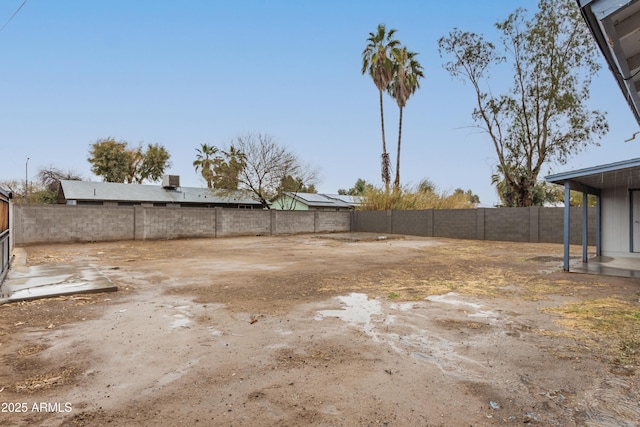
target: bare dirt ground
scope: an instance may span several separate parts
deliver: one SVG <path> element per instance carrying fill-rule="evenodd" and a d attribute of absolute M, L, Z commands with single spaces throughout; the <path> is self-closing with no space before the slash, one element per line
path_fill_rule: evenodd
<path fill-rule="evenodd" d="M 92 264 L 119 286 L 119 292 L 56 298 L 0 305 L 0 425 L 37 426 L 227 425 L 232 426 L 370 426 L 599 425 L 607 426 L 640 425 L 640 376 L 640 280 L 563 273 L 560 269 L 562 245 L 486 242 L 408 237 L 388 240 L 353 241 L 332 236 L 296 236 L 28 246 L 28 263 Z"/>

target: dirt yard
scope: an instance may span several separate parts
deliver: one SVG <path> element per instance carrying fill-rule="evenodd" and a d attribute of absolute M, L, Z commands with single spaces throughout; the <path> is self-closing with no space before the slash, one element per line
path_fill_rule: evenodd
<path fill-rule="evenodd" d="M 94 265 L 120 288 L 118 292 L 54 298 L 0 305 L 0 425 L 25 426 L 214 426 L 483 426 L 487 425 L 594 426 L 640 425 L 640 280 L 562 273 L 562 245 L 486 242 L 410 237 L 353 241 L 349 235 L 313 236 L 292 236 L 35 246 L 27 248 L 29 265 L 52 263 Z"/>

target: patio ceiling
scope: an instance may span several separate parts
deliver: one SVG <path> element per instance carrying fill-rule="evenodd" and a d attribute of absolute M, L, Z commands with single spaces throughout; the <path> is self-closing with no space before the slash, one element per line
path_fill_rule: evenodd
<path fill-rule="evenodd" d="M 563 185 L 568 181 L 572 189 L 581 191 L 585 190 L 591 193 L 597 193 L 599 190 L 620 187 L 627 188 L 636 188 L 640 189 L 640 158 L 639 158 L 567 172 L 550 175 L 545 178 L 547 182 Z"/>
<path fill-rule="evenodd" d="M 636 119 L 640 125 L 640 0 L 577 0 L 579 7 L 605 58 L 607 63 L 631 108 Z"/>

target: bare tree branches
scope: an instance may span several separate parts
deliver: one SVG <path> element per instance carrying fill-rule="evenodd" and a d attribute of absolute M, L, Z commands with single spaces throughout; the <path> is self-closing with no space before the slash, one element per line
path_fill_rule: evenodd
<path fill-rule="evenodd" d="M 290 176 L 295 178 L 306 185 L 315 184 L 318 178 L 318 172 L 310 166 L 302 163 L 297 155 L 277 143 L 273 137 L 267 134 L 259 134 L 248 133 L 235 139 L 231 145 L 237 152 L 242 153 L 241 157 L 242 167 L 238 176 L 238 188 L 251 191 L 264 208 L 269 208 L 269 201 L 278 196 L 283 179 Z"/>

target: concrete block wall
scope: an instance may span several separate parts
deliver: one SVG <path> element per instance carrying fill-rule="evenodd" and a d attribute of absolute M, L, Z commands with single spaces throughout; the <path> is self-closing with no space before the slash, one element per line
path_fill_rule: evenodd
<path fill-rule="evenodd" d="M 563 243 L 564 233 L 564 208 L 548 208 L 539 212 L 539 237 L 540 241 L 552 243 Z M 558 219 L 559 217 L 563 219 L 560 222 Z M 574 219 L 574 215 L 572 215 L 572 219 Z M 581 220 L 579 225 L 581 228 Z M 576 224 L 572 224 L 573 227 Z"/>
<path fill-rule="evenodd" d="M 564 208 L 544 208 L 539 211 L 539 231 L 540 241 L 555 243 L 562 243 L 564 234 Z M 570 240 L 571 244 L 582 244 L 582 208 L 572 208 L 570 214 Z M 595 208 L 588 208 L 588 233 L 589 245 L 595 245 L 596 216 L 596 212 Z"/>
<path fill-rule="evenodd" d="M 390 233 L 422 236 L 504 241 L 563 243 L 564 208 L 553 208 L 531 207 L 526 208 L 467 209 L 451 210 L 397 211 L 358 211 L 353 213 L 352 231 L 363 232 Z M 571 244 L 582 244 L 582 208 L 571 208 Z M 595 245 L 595 208 L 588 208 L 588 236 L 590 245 Z"/>
<path fill-rule="evenodd" d="M 433 236 L 433 210 L 414 210 L 412 211 L 393 211 L 392 222 L 392 229 L 394 234 L 405 234 L 421 236 Z"/>
<path fill-rule="evenodd" d="M 286 234 L 309 233 L 313 233 L 315 228 L 315 215 L 314 211 L 298 211 L 276 210 L 272 210 L 271 215 L 275 216 L 271 223 L 275 226 L 272 230 L 272 235 Z"/>
<path fill-rule="evenodd" d="M 197 237 L 214 237 L 357 231 L 471 239 L 561 243 L 563 238 L 563 208 L 514 208 L 451 210 L 330 212 L 318 211 L 270 211 L 260 210 L 114 206 L 13 205 L 12 238 L 16 245 L 86 241 L 165 239 Z M 580 244 L 582 239 L 581 228 L 582 219 L 581 208 L 571 208 L 571 243 Z M 595 244 L 595 209 L 589 208 L 589 245 Z"/>
<path fill-rule="evenodd" d="M 270 211 L 260 210 L 227 209 L 215 208 L 216 216 L 215 237 L 221 237 L 251 235 L 271 235 L 272 228 Z"/>
<path fill-rule="evenodd" d="M 492 209 L 488 213 L 484 208 L 485 214 L 484 227 L 486 240 L 496 240 L 520 242 L 530 242 L 532 236 L 530 224 L 531 210 L 536 208 L 501 208 L 497 209 Z"/>
<path fill-rule="evenodd" d="M 184 208 L 174 208 L 166 207 L 146 208 L 136 205 L 135 210 L 136 218 L 143 218 L 142 225 L 142 237 L 136 233 L 136 239 L 140 240 L 153 239 L 170 239 L 196 237 L 215 237 L 216 213 L 216 209 Z M 138 226 L 135 232 L 139 231 Z"/>
<path fill-rule="evenodd" d="M 391 233 L 391 220 L 392 211 L 354 211 L 352 216 L 353 222 L 352 227 L 353 231 L 360 231 L 386 233 Z"/>
<path fill-rule="evenodd" d="M 433 237 L 448 237 L 466 239 L 477 239 L 477 214 L 476 210 L 469 209 L 451 210 L 433 210 Z"/>
<path fill-rule="evenodd" d="M 351 229 L 351 213 L 345 216 L 345 212 L 329 211 L 315 211 L 315 228 L 314 232 L 320 233 L 327 232 L 349 232 Z"/>
<path fill-rule="evenodd" d="M 351 224 L 350 218 L 351 212 L 273 211 L 233 209 L 183 208 L 163 207 L 127 206 L 14 205 L 11 232 L 16 245 L 93 241 L 163 239 L 287 234 L 349 231 Z"/>
<path fill-rule="evenodd" d="M 46 243 L 90 241 L 129 240 L 134 238 L 134 207 L 78 206 L 51 205 L 14 205 L 13 234 L 16 246 L 31 243 Z"/>

